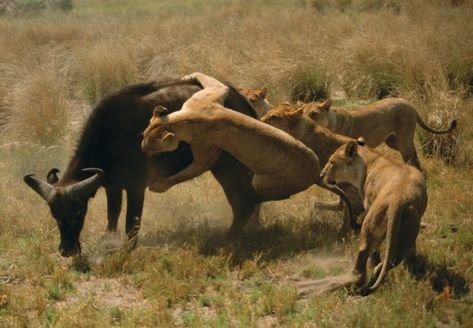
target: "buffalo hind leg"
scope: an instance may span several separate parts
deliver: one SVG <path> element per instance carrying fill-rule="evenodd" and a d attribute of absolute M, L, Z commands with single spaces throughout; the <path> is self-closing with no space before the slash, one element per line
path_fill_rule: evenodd
<path fill-rule="evenodd" d="M 107 227 L 107 231 L 111 232 L 115 232 L 117 229 L 117 225 L 119 217 L 121 211 L 122 201 L 122 189 L 116 189 L 106 188 L 107 204 L 107 218 L 108 222 Z"/>
<path fill-rule="evenodd" d="M 252 173 L 242 164 L 226 152 L 223 152 L 220 157 L 216 166 L 211 170 L 213 175 L 222 187 L 233 212 L 233 221 L 227 234 L 227 238 L 232 239 L 239 237 L 247 224 L 252 214 L 257 210 L 260 203 L 253 197 L 254 193 L 251 184 Z"/>

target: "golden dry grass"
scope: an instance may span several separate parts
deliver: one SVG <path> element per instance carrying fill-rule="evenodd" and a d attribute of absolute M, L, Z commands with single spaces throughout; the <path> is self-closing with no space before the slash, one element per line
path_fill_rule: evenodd
<path fill-rule="evenodd" d="M 307 327 L 367 327 L 468 326 L 473 320 L 471 289 L 473 280 L 472 162 L 473 130 L 469 123 L 473 118 L 473 29 L 470 24 L 473 8 L 470 2 L 430 0 L 409 1 L 369 0 L 259 1 L 127 1 L 76 0 L 72 13 L 45 12 L 37 17 L 0 18 L 0 201 L 0 327 L 52 326 L 59 327 L 150 326 L 235 327 L 286 326 Z M 293 279 L 316 278 L 337 274 L 351 267 L 356 248 L 356 237 L 339 233 L 340 216 L 311 210 L 312 197 L 328 197 L 315 187 L 286 201 L 266 204 L 262 210 L 263 230 L 249 233 L 236 243 L 226 244 L 220 239 L 231 220 L 230 209 L 218 184 L 208 175 L 176 187 L 163 195 L 147 194 L 139 247 L 131 253 L 120 252 L 93 262 L 101 253 L 104 240 L 117 238 L 104 235 L 106 207 L 103 191 L 91 201 L 82 238 L 90 263 L 64 261 L 58 257 L 58 230 L 42 200 L 31 192 L 20 178 L 33 170 L 43 175 L 52 167 L 64 168 L 75 142 L 81 124 L 94 105 L 106 92 L 137 81 L 182 76 L 198 69 L 239 86 L 251 87 L 268 86 L 272 103 L 290 99 L 295 87 L 309 82 L 307 88 L 324 88 L 333 95 L 343 90 L 349 97 L 341 102 L 352 108 L 389 92 L 407 98 L 416 105 L 424 118 L 438 110 L 445 110 L 458 117 L 457 152 L 451 167 L 438 158 L 421 158 L 429 180 L 429 203 L 418 245 L 421 256 L 417 276 L 412 276 L 402 266 L 391 272 L 382 289 L 365 299 L 341 291 L 327 297 L 297 301 Z"/>

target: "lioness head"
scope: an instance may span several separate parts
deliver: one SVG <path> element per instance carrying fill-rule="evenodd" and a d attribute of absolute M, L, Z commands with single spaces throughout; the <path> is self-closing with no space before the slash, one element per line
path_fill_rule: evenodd
<path fill-rule="evenodd" d="M 285 102 L 278 105 L 274 107 L 267 113 L 261 118 L 261 121 L 268 124 L 287 132 L 291 134 L 298 126 L 303 113 L 302 109 Z"/>
<path fill-rule="evenodd" d="M 168 152 L 176 150 L 178 146 L 179 141 L 173 133 L 165 129 L 165 125 L 167 120 L 166 117 L 167 109 L 161 106 L 157 106 L 154 110 L 149 126 L 146 128 L 143 134 L 143 138 L 141 148 L 147 155 L 151 155 L 163 152 Z"/>
<path fill-rule="evenodd" d="M 329 114 L 331 106 L 331 101 L 332 100 L 328 99 L 324 102 L 317 102 L 305 103 L 301 101 L 298 101 L 297 104 L 299 107 L 303 108 L 304 113 L 309 117 L 320 125 L 324 127 L 328 127 L 329 123 Z"/>
<path fill-rule="evenodd" d="M 329 186 L 337 185 L 344 182 L 349 183 L 359 188 L 360 177 L 363 175 L 363 171 L 365 167 L 364 163 L 358 153 L 358 144 L 356 141 L 352 140 L 338 148 L 330 157 L 327 163 L 321 173 L 324 183 Z"/>
<path fill-rule="evenodd" d="M 248 88 L 239 88 L 238 90 L 250 103 L 257 113 L 258 117 L 262 117 L 265 114 L 271 109 L 271 105 L 269 103 L 266 98 L 268 91 L 266 87 L 261 88 L 254 88 L 256 89 Z"/>

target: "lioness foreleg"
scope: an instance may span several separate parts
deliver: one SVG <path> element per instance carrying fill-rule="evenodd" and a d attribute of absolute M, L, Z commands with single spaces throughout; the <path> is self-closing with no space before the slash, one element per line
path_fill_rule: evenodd
<path fill-rule="evenodd" d="M 193 162 L 188 166 L 174 175 L 167 177 L 157 179 L 149 185 L 149 190 L 156 192 L 164 192 L 176 184 L 189 180 L 200 175 L 213 167 L 217 161 L 221 151 L 220 149 L 204 145 L 191 145 L 191 149 L 193 156 Z"/>

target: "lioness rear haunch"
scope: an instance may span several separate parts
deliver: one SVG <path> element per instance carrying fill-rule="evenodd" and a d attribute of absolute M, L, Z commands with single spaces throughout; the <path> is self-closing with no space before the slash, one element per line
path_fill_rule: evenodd
<path fill-rule="evenodd" d="M 440 132 L 429 127 L 423 122 L 414 106 L 406 100 L 399 98 L 386 98 L 366 107 L 350 111 L 337 107 L 332 107 L 330 99 L 324 102 L 314 102 L 305 104 L 301 102 L 297 102 L 299 106 L 303 107 L 304 111 L 312 119 L 321 125 L 336 133 L 354 138 L 364 137 L 366 144 L 370 147 L 375 147 L 385 142 L 390 147 L 400 152 L 404 161 L 420 169 L 420 165 L 414 143 L 414 138 L 416 123 L 429 132 L 437 134 L 442 134 L 450 132 L 456 127 L 456 120 L 452 121 L 450 127 L 446 130 Z"/>
<path fill-rule="evenodd" d="M 409 165 L 386 158 L 376 151 L 364 146 L 360 146 L 353 140 L 338 148 L 329 159 L 321 174 L 327 184 L 338 184 L 344 182 L 348 182 L 357 188 L 366 208 L 366 215 L 361 228 L 359 250 L 353 274 L 356 284 L 363 284 L 366 277 L 366 267 L 368 259 L 376 266 L 371 280 L 363 290 L 364 295 L 376 289 L 381 283 L 387 272 L 409 256 L 415 254 L 415 244 L 420 226 L 420 220 L 425 211 L 427 204 L 427 196 L 425 178 L 419 170 Z M 379 248 L 384 238 L 386 238 L 386 250 L 382 263 L 379 263 Z"/>
<path fill-rule="evenodd" d="M 180 111 L 166 115 L 165 109 L 157 108 L 150 124 L 144 132 L 142 148 L 149 155 L 174 150 L 181 139 L 190 144 L 194 160 L 189 166 L 172 176 L 159 179 L 149 189 L 162 192 L 174 185 L 192 178 L 201 174 L 213 166 L 221 151 L 227 151 L 255 173 L 251 183 L 261 200 L 287 198 L 293 194 L 304 190 L 320 179 L 320 168 L 318 159 L 312 150 L 285 132 L 242 114 L 226 109 L 223 105 L 229 91 L 228 87 L 216 79 L 201 73 L 193 73 L 190 77 L 196 79 L 204 88 L 186 101 Z"/>

